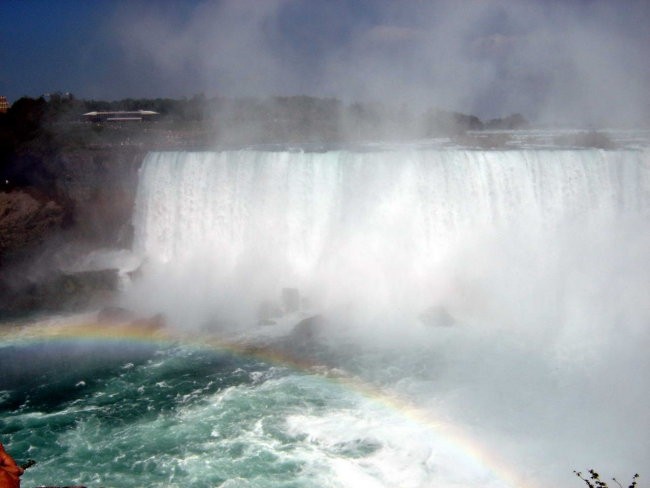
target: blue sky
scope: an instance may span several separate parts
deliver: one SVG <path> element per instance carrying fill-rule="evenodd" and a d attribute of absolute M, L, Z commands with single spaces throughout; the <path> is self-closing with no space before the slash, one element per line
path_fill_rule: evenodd
<path fill-rule="evenodd" d="M 590 124 L 614 117 L 623 120 L 648 121 L 650 109 L 650 2 L 643 0 L 172 0 L 161 1 L 3 0 L 0 18 L 0 92 L 11 100 L 56 91 L 69 91 L 82 98 L 117 99 L 128 97 L 188 97 L 198 93 L 228 96 L 307 95 L 334 96 L 347 100 L 381 100 L 416 108 L 433 106 L 477 114 L 485 118 L 516 112 L 550 123 L 574 119 Z"/>

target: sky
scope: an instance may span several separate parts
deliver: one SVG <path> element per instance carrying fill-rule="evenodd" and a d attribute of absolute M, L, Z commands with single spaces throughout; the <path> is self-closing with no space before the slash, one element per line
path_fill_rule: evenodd
<path fill-rule="evenodd" d="M 650 0 L 142 0 L 3 0 L 0 4 L 0 93 L 13 101 L 22 96 L 36 96 L 57 91 L 73 93 L 76 97 L 112 100 L 125 98 L 190 97 L 197 94 L 232 97 L 247 96 L 307 95 L 339 98 L 345 101 L 381 101 L 418 110 L 433 107 L 475 114 L 485 119 L 520 112 L 533 121 L 549 124 L 573 122 L 598 125 L 610 123 L 648 124 L 650 120 Z"/>

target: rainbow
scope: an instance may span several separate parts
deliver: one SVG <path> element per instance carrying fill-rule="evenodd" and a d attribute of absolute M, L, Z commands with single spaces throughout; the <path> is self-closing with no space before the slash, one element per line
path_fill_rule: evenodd
<path fill-rule="evenodd" d="M 391 392 L 337 371 L 325 371 L 316 364 L 270 348 L 256 347 L 240 343 L 229 342 L 212 337 L 181 336 L 159 326 L 152 326 L 144 322 L 137 325 L 130 323 L 99 322 L 91 316 L 76 316 L 52 322 L 48 320 L 29 325 L 7 324 L 0 327 L 0 344 L 25 345 L 55 344 L 73 341 L 78 342 L 117 344 L 127 343 L 167 347 L 180 344 L 186 346 L 226 352 L 289 368 L 304 373 L 317 374 L 326 381 L 334 383 L 371 401 L 426 429 L 455 453 L 475 465 L 482 468 L 511 488 L 536 488 L 535 482 L 525 478 L 496 454 L 491 451 L 457 425 L 439 421 L 435 411 L 422 409 Z"/>

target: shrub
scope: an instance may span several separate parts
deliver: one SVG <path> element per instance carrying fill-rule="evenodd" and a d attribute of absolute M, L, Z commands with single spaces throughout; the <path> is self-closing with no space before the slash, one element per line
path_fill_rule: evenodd
<path fill-rule="evenodd" d="M 581 472 L 574 471 L 575 474 L 586 483 L 589 488 L 609 488 L 607 482 L 601 480 L 599 473 L 592 469 L 588 471 L 590 477 L 584 477 Z M 637 479 L 640 477 L 638 473 L 632 477 L 632 480 L 628 488 L 636 488 L 637 483 Z M 617 484 L 619 488 L 623 488 L 620 482 L 615 478 L 611 479 Z"/>

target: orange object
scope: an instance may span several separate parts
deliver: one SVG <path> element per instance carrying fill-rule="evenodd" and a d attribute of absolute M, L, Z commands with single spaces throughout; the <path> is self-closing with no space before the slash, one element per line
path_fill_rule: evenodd
<path fill-rule="evenodd" d="M 21 467 L 19 467 L 13 458 L 5 451 L 4 447 L 0 442 L 0 488 L 20 488 L 20 477 L 24 471 Z"/>

